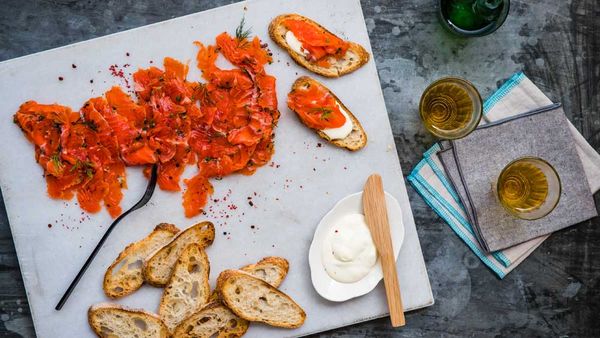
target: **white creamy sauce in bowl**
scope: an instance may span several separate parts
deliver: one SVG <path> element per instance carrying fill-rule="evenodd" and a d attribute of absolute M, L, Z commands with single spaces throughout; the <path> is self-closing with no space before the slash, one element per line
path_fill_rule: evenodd
<path fill-rule="evenodd" d="M 375 248 L 363 215 L 362 191 L 345 197 L 335 204 L 329 212 L 324 216 L 316 227 L 314 236 L 309 249 L 308 258 L 311 274 L 311 280 L 316 292 L 325 299 L 336 302 L 342 302 L 368 293 L 376 287 L 383 277 L 380 261 Z M 385 196 L 394 256 L 397 258 L 404 239 L 403 213 L 399 203 L 393 196 L 386 192 Z"/>
<path fill-rule="evenodd" d="M 337 220 L 336 224 L 329 229 L 322 247 L 322 259 L 325 270 L 330 277 L 339 282 L 346 283 L 352 283 L 360 280 L 365 277 L 377 262 L 377 252 L 363 214 L 349 214 Z"/>

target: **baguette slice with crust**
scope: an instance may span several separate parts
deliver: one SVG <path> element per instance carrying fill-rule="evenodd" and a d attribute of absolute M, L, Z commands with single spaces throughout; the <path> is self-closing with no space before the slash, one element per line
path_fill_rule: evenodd
<path fill-rule="evenodd" d="M 168 243 L 144 260 L 143 271 L 145 281 L 152 285 L 161 287 L 167 284 L 171 276 L 174 266 L 182 251 L 190 244 L 195 243 L 200 244 L 203 248 L 213 243 L 215 232 L 214 226 L 211 222 L 205 221 L 194 225 L 181 232 L 177 235 Z"/>
<path fill-rule="evenodd" d="M 104 277 L 103 288 L 106 295 L 112 298 L 118 298 L 132 293 L 141 287 L 144 281 L 142 270 L 142 265 L 144 260 L 147 256 L 166 244 L 180 231 L 174 224 L 162 223 L 155 227 L 153 231 L 145 238 L 129 245 L 120 253 L 115 261 L 110 266 L 107 270 Z"/>
<path fill-rule="evenodd" d="M 249 321 L 263 322 L 269 325 L 286 328 L 295 328 L 299 327 L 304 323 L 306 316 L 305 311 L 287 295 L 266 282 L 251 275 L 245 272 L 237 270 L 226 270 L 219 275 L 217 282 L 217 289 L 220 297 L 226 306 L 229 308 L 238 316 Z"/>
<path fill-rule="evenodd" d="M 210 264 L 207 256 L 201 245 L 195 243 L 187 246 L 180 256 L 174 268 L 174 270 L 169 282 L 164 290 L 159 307 L 159 314 L 161 318 L 171 331 L 183 320 L 198 310 L 207 303 L 210 292 L 209 279 Z"/>
<path fill-rule="evenodd" d="M 335 99 L 340 106 L 344 109 L 351 120 L 353 125 L 353 128 L 349 135 L 342 139 L 331 139 L 322 130 L 314 129 L 320 137 L 337 146 L 352 151 L 356 151 L 362 149 L 367 143 L 367 135 L 359 121 L 354 115 L 333 92 L 323 85 L 323 84 L 316 80 L 307 76 L 302 76 L 296 80 L 292 86 L 292 92 L 299 90 L 303 90 L 303 88 L 308 88 L 308 86 L 315 85 L 325 88 Z"/>
<path fill-rule="evenodd" d="M 289 264 L 287 260 L 281 257 L 270 256 L 262 259 L 257 263 L 244 266 L 240 270 L 250 274 L 254 277 L 263 280 L 277 289 L 287 275 L 289 268 Z"/>
<path fill-rule="evenodd" d="M 98 337 L 134 337 L 157 338 L 167 338 L 170 334 L 167 327 L 157 315 L 142 310 L 125 308 L 117 304 L 112 304 L 104 303 L 91 306 L 88 312 L 88 320 L 91 327 Z"/>
<path fill-rule="evenodd" d="M 313 20 L 297 14 L 285 14 L 276 17 L 271 22 L 269 26 L 269 33 L 271 38 L 280 46 L 299 64 L 305 68 L 317 74 L 327 77 L 338 77 L 354 71 L 367 63 L 370 57 L 368 52 L 359 44 L 352 42 L 348 42 L 350 45 L 345 55 L 339 60 L 332 56 L 329 59 L 331 65 L 328 67 L 323 67 L 309 60 L 303 55 L 297 52 L 290 47 L 285 37 L 288 30 L 283 23 L 286 19 L 294 19 L 303 21 L 316 26 L 323 31 L 335 35 Z"/>
<path fill-rule="evenodd" d="M 240 337 L 245 334 L 249 326 L 249 322 L 237 316 L 228 308 L 219 301 L 215 301 L 208 304 L 199 311 L 190 316 L 178 325 L 174 331 L 172 337 L 175 338 L 207 338 L 211 337 L 226 338 Z"/>
<path fill-rule="evenodd" d="M 281 257 L 270 256 L 262 259 L 258 262 L 254 264 L 250 264 L 243 267 L 239 270 L 250 274 L 255 277 L 263 280 L 277 289 L 287 275 L 289 268 L 289 264 L 287 260 Z M 211 302 L 219 300 L 218 294 L 215 289 L 211 295 L 209 301 Z"/>

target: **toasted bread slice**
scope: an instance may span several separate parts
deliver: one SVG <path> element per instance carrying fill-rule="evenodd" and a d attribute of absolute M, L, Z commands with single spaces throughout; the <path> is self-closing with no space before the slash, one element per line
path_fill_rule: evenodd
<path fill-rule="evenodd" d="M 167 327 L 157 315 L 142 310 L 125 308 L 117 304 L 111 304 L 105 303 L 91 306 L 88 312 L 88 320 L 91 327 L 98 337 L 134 337 L 157 338 L 166 338 L 171 335 Z"/>
<path fill-rule="evenodd" d="M 170 278 L 175 265 L 182 251 L 190 244 L 195 243 L 200 244 L 203 248 L 213 243 L 215 235 L 214 225 L 210 222 L 206 221 L 194 225 L 181 232 L 177 235 L 168 243 L 144 260 L 143 271 L 145 281 L 152 285 L 161 287 L 167 284 Z"/>
<path fill-rule="evenodd" d="M 342 139 L 332 139 L 326 134 L 322 130 L 314 129 L 320 137 L 337 146 L 352 151 L 356 151 L 361 149 L 367 145 L 367 135 L 359 121 L 354 115 L 332 91 L 318 81 L 307 76 L 302 76 L 296 80 L 292 86 L 292 92 L 299 90 L 303 90 L 303 88 L 307 88 L 312 85 L 317 85 L 327 89 L 341 107 L 345 110 L 353 125 L 352 130 L 349 135 Z"/>
<path fill-rule="evenodd" d="M 317 63 L 309 60 L 303 55 L 292 49 L 289 45 L 286 39 L 286 34 L 288 30 L 283 23 L 286 19 L 291 19 L 300 20 L 316 26 L 321 30 L 335 35 L 313 20 L 297 14 L 285 14 L 276 17 L 271 22 L 269 26 L 269 33 L 271 38 L 280 46 L 299 64 L 305 68 L 317 74 L 327 77 L 338 77 L 354 71 L 369 61 L 370 55 L 361 45 L 353 42 L 348 42 L 350 45 L 346 53 L 342 58 L 338 59 L 332 56 L 328 59 L 330 66 L 324 67 L 317 65 Z"/>
<path fill-rule="evenodd" d="M 210 266 L 208 258 L 201 245 L 194 243 L 187 246 L 181 254 L 176 264 L 172 275 L 169 282 L 164 290 L 159 307 L 159 314 L 161 318 L 171 331 L 183 320 L 204 306 L 207 302 L 210 294 L 209 275 Z"/>
<path fill-rule="evenodd" d="M 251 275 L 245 272 L 237 270 L 226 270 L 219 275 L 217 282 L 217 289 L 220 297 L 225 305 L 229 308 L 238 316 L 249 321 L 263 322 L 269 325 L 286 328 L 296 328 L 300 326 L 304 323 L 306 316 L 305 311 L 287 295 L 266 282 Z"/>
<path fill-rule="evenodd" d="M 249 322 L 237 316 L 228 308 L 218 301 L 209 303 L 200 310 L 189 317 L 179 324 L 173 332 L 172 338 L 207 338 L 211 337 L 226 338 L 240 337 L 245 334 L 249 326 Z"/>
<path fill-rule="evenodd" d="M 255 277 L 263 280 L 277 289 L 287 275 L 289 268 L 289 264 L 287 260 L 280 257 L 270 256 L 262 259 L 257 263 L 244 266 L 240 270 L 250 274 Z M 214 289 L 208 302 L 211 302 L 219 300 L 218 293 Z"/>
<path fill-rule="evenodd" d="M 153 231 L 145 238 L 129 245 L 119 254 L 117 258 L 109 267 L 106 272 L 104 277 L 103 288 L 106 295 L 112 298 L 118 298 L 130 294 L 140 288 L 144 281 L 142 270 L 143 261 L 148 256 L 167 243 L 180 231 L 174 224 L 162 223 L 155 227 Z"/>
<path fill-rule="evenodd" d="M 270 256 L 262 259 L 257 263 L 244 266 L 240 270 L 248 273 L 255 277 L 265 281 L 277 289 L 287 275 L 289 268 L 289 264 L 287 260 L 280 257 Z"/>

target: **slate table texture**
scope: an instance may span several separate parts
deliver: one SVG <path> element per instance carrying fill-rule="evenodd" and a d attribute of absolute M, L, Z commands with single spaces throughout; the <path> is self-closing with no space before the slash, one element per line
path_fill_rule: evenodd
<path fill-rule="evenodd" d="M 402 167 L 406 176 L 435 140 L 424 129 L 418 117 L 418 100 L 427 84 L 440 77 L 450 75 L 461 76 L 473 82 L 485 98 L 515 72 L 523 70 L 554 102 L 563 102 L 566 115 L 595 149 L 600 150 L 600 3 L 596 0 L 540 0 L 512 1 L 508 20 L 498 31 L 486 37 L 467 39 L 456 38 L 443 31 L 437 20 L 435 0 L 362 0 L 363 9 Z M 503 280 L 497 279 L 423 201 L 413 189 L 408 188 L 416 223 L 436 302 L 434 306 L 407 314 L 407 327 L 392 329 L 388 317 L 324 333 L 321 337 L 422 337 L 560 336 L 579 337 L 599 337 L 600 331 L 600 219 L 595 218 L 554 234 L 526 260 Z M 0 0 L 0 61 L 157 22 L 235 2 L 227 0 L 189 0 L 167 1 L 118 0 L 98 1 L 56 0 Z M 34 330 L 3 204 L 0 215 L 0 337 L 35 337 Z"/>

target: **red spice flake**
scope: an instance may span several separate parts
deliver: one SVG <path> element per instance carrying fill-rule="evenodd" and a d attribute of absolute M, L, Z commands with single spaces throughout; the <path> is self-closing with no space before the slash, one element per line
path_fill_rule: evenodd
<path fill-rule="evenodd" d="M 47 226 L 49 227 L 47 228 L 49 228 L 53 227 L 52 226 L 51 222 L 50 224 L 49 222 Z"/>
<path fill-rule="evenodd" d="M 250 206 L 254 206 L 254 203 L 252 201 L 248 201 L 248 203 Z"/>
<path fill-rule="evenodd" d="M 123 80 L 127 88 L 131 88 L 129 81 L 125 76 L 125 74 L 123 70 L 116 64 L 109 66 L 109 70 L 112 76 L 119 78 Z M 125 64 L 123 67 L 125 68 L 129 66 L 129 64 Z"/>
<path fill-rule="evenodd" d="M 65 79 L 61 76 L 59 76 L 58 79 L 59 81 L 63 81 Z"/>
<path fill-rule="evenodd" d="M 336 228 L 335 233 L 338 233 L 338 230 Z"/>

